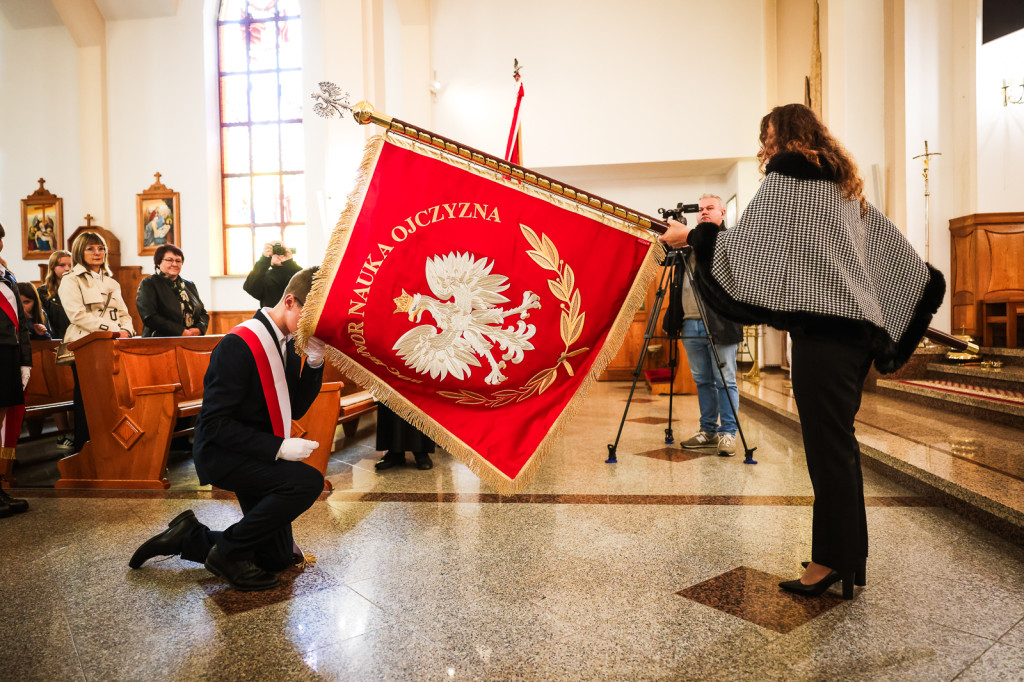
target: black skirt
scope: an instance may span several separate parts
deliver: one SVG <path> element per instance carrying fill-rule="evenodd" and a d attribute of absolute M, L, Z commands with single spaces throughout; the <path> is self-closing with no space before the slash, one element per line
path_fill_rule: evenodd
<path fill-rule="evenodd" d="M 12 345 L 1 345 L 0 350 L 0 407 L 7 407 L 25 404 L 21 378 L 21 357 L 19 347 Z"/>
<path fill-rule="evenodd" d="M 402 419 L 381 402 L 377 408 L 376 450 L 381 451 L 409 452 L 418 453 L 433 453 L 436 449 L 433 441 Z"/>

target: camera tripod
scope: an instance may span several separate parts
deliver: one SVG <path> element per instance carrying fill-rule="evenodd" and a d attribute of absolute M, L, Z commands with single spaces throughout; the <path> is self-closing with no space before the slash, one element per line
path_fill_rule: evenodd
<path fill-rule="evenodd" d="M 686 277 L 690 284 L 705 331 L 705 337 L 709 341 L 719 375 L 724 385 L 725 381 L 722 369 L 724 365 L 720 357 L 708 324 L 707 314 L 702 300 L 694 285 L 694 279 L 689 260 L 690 247 L 677 250 L 668 250 L 654 301 L 652 305 L 645 332 L 642 349 L 633 376 L 633 380 L 614 443 L 608 445 L 609 456 L 605 463 L 613 464 L 617 462 L 617 449 L 628 413 L 647 354 L 650 341 L 654 338 L 657 324 L 666 293 L 674 282 L 677 263 L 682 263 Z M 675 443 L 672 428 L 672 408 L 677 360 L 676 341 L 682 337 L 677 333 L 668 335 L 670 348 L 669 355 L 670 379 L 668 424 L 665 430 L 665 444 Z M 757 464 L 752 456 L 757 447 L 748 447 L 732 396 L 726 391 L 730 408 L 736 417 L 738 433 L 744 450 L 744 464 Z"/>

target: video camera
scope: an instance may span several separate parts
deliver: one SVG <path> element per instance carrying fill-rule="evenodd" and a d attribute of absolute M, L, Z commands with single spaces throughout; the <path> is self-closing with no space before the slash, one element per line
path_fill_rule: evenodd
<path fill-rule="evenodd" d="M 683 213 L 695 213 L 699 212 L 699 205 L 695 203 L 693 204 L 684 204 L 680 202 L 673 208 L 668 209 L 662 208 L 658 208 L 658 213 L 666 220 L 671 219 L 687 224 Z"/>
<path fill-rule="evenodd" d="M 658 213 L 666 220 L 672 219 L 686 225 L 687 221 L 684 215 L 686 213 L 699 213 L 699 204 L 685 204 L 678 202 L 675 208 L 659 208 Z M 665 244 L 666 258 L 663 262 L 663 266 L 668 266 L 677 264 L 676 255 L 682 253 L 689 253 L 689 247 L 675 248 L 670 247 Z"/>

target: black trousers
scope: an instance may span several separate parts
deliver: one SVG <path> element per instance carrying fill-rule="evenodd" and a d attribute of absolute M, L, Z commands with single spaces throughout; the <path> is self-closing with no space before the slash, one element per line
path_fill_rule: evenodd
<path fill-rule="evenodd" d="M 90 439 L 89 431 L 76 367 L 73 363 L 71 367 L 73 374 L 74 385 L 73 394 L 74 436 L 74 448 L 75 452 L 80 452 L 84 446 Z"/>
<path fill-rule="evenodd" d="M 217 486 L 235 493 L 243 513 L 243 518 L 223 531 L 213 531 L 205 526 L 197 526 L 185 540 L 181 555 L 183 559 L 202 563 L 215 543 L 231 561 L 250 560 L 267 571 L 281 571 L 292 563 L 293 538 L 290 524 L 316 501 L 323 490 L 324 478 L 315 468 L 304 463 L 279 460 L 270 463 L 254 460 L 236 468 L 213 483 Z"/>
<path fill-rule="evenodd" d="M 872 360 L 869 350 L 823 337 L 794 334 L 792 352 L 792 384 L 800 419 L 807 464 L 814 492 L 812 535 L 812 561 L 841 572 L 854 572 L 864 566 L 868 553 L 868 538 L 859 445 L 855 437 L 854 420 L 860 406 L 864 382 Z"/>

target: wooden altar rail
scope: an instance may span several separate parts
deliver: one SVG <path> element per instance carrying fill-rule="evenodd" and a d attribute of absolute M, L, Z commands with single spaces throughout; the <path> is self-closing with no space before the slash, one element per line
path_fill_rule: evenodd
<path fill-rule="evenodd" d="M 74 351 L 91 438 L 80 451 L 58 462 L 61 477 L 56 483 L 56 488 L 167 489 L 166 470 L 171 438 L 192 433 L 191 423 L 184 419 L 198 415 L 202 402 L 203 382 L 210 355 L 222 336 L 119 339 L 113 332 L 95 332 L 71 344 Z M 291 435 L 318 441 L 321 445 L 305 462 L 325 473 L 340 410 L 341 382 L 327 382 L 303 419 L 292 422 Z"/>

